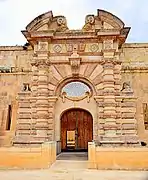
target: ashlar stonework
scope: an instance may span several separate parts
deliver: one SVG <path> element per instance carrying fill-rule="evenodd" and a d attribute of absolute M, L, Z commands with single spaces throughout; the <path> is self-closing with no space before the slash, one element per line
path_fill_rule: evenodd
<path fill-rule="evenodd" d="M 148 102 L 148 83 L 147 79 L 148 67 L 148 44 L 132 43 L 125 43 L 127 37 L 131 27 L 126 27 L 122 21 L 114 15 L 104 10 L 97 10 L 97 15 L 87 15 L 85 19 L 85 24 L 81 30 L 69 30 L 65 16 L 53 16 L 52 10 L 35 18 L 32 22 L 27 25 L 26 29 L 22 32 L 28 42 L 23 46 L 0 46 L 0 76 L 1 80 L 0 97 L 0 120 L 1 132 L 0 136 L 2 146 L 18 146 L 37 145 L 47 141 L 56 141 L 59 151 L 61 151 L 60 145 L 61 139 L 68 144 L 67 135 L 71 133 L 71 139 L 74 133 L 74 149 L 83 147 L 83 143 L 89 141 L 94 141 L 97 145 L 105 147 L 126 146 L 140 146 L 140 141 L 148 142 L 148 133 L 145 128 L 146 120 L 144 120 L 145 115 L 143 109 L 143 104 Z M 72 82 L 81 82 L 87 85 L 90 90 L 80 97 L 69 97 L 66 93 L 62 92 L 63 87 Z M 71 122 L 81 122 L 72 128 L 68 123 L 64 132 L 71 131 L 66 134 L 62 134 L 61 129 L 61 119 L 71 118 Z M 79 138 L 85 130 L 92 135 L 92 139 L 84 138 L 83 140 Z M 87 126 L 87 122 L 85 116 L 92 117 L 92 133 Z M 67 112 L 77 109 L 76 115 L 69 116 Z M 83 123 L 79 120 L 83 116 Z M 87 116 L 88 112 L 91 115 Z"/>

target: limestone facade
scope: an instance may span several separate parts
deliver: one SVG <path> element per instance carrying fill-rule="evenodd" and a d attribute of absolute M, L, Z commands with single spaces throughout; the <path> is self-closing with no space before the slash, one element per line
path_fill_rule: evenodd
<path fill-rule="evenodd" d="M 28 144 L 38 144 L 47 141 L 60 141 L 60 119 L 62 114 L 67 110 L 73 108 L 81 108 L 90 112 L 93 118 L 93 140 L 98 144 L 104 146 L 124 146 L 128 144 L 132 146 L 137 146 L 140 141 L 148 142 L 148 130 L 145 130 L 143 104 L 148 104 L 148 93 L 147 89 L 148 85 L 147 77 L 148 69 L 148 44 L 137 44 L 125 43 L 127 36 L 131 28 L 125 26 L 123 22 L 117 17 L 108 12 L 102 10 L 98 10 L 96 15 L 86 15 L 85 24 L 81 30 L 68 30 L 66 19 L 64 16 L 53 16 L 51 11 L 41 15 L 34 19 L 26 28 L 26 30 L 22 31 L 28 42 L 23 46 L 6 47 L 0 46 L 0 76 L 1 80 L 0 97 L 1 102 L 0 105 L 1 143 L 4 146 Z M 62 94 L 62 89 L 67 83 L 81 81 L 90 88 L 90 94 L 77 98 L 72 98 Z M 10 128 L 6 128 L 11 121 Z"/>

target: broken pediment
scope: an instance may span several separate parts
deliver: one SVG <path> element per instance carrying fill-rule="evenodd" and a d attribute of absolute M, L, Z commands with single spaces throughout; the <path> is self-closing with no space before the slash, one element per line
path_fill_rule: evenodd
<path fill-rule="evenodd" d="M 52 10 L 48 12 L 43 14 L 38 16 L 39 17 L 37 17 L 27 25 L 26 30 L 27 32 L 40 31 L 45 31 L 49 30 L 57 32 L 61 32 L 62 30 L 62 32 L 68 30 L 66 18 L 63 16 L 53 16 Z"/>
<path fill-rule="evenodd" d="M 112 14 L 106 11 L 102 10 L 97 10 L 97 15 L 87 15 L 85 19 L 85 24 L 81 30 L 69 30 L 67 26 L 67 21 L 65 17 L 63 16 L 53 16 L 53 15 L 52 11 L 50 11 L 41 15 L 37 17 L 31 22 L 27 25 L 26 30 L 22 31 L 23 34 L 26 38 L 29 43 L 33 46 L 39 42 L 40 41 L 51 40 L 55 38 L 56 37 L 63 39 L 69 39 L 74 38 L 78 39 L 78 37 L 82 39 L 83 38 L 97 37 L 102 41 L 104 41 L 104 37 L 110 38 L 109 41 L 105 42 L 109 48 L 109 46 L 108 45 L 113 43 L 113 39 L 114 39 L 118 38 L 119 46 L 120 48 L 126 39 L 130 29 L 130 27 L 125 27 L 124 24 L 119 18 Z M 81 46 L 80 47 L 83 52 L 85 46 L 84 43 L 79 45 Z M 40 48 L 43 50 L 48 50 L 48 48 Z M 60 51 L 60 48 L 58 48 L 57 51 Z M 71 49 L 70 45 L 69 47 L 68 45 L 69 49 Z M 55 46 L 58 47 L 60 46 Z"/>
<path fill-rule="evenodd" d="M 103 29 L 111 29 L 122 30 L 120 29 L 124 28 L 124 24 L 119 18 L 112 14 L 106 11 L 98 9 L 97 12 L 97 16 L 93 15 L 87 15 L 85 19 L 85 24 L 82 29 L 84 31 L 89 31 Z"/>

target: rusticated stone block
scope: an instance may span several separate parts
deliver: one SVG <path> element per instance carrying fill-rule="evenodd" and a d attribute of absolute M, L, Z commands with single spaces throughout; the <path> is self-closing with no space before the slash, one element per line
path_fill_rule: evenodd
<path fill-rule="evenodd" d="M 133 135 L 137 134 L 137 130 L 132 130 L 130 129 L 126 130 L 122 129 L 122 135 Z"/>
<path fill-rule="evenodd" d="M 30 108 L 30 103 L 28 102 L 21 102 L 20 104 L 19 102 L 19 107 L 22 108 Z"/>
<path fill-rule="evenodd" d="M 122 129 L 130 130 L 137 129 L 137 125 L 135 124 L 130 123 L 132 124 L 127 123 L 129 124 L 122 124 Z"/>
<path fill-rule="evenodd" d="M 106 124 L 106 122 L 103 126 L 103 129 L 106 130 L 116 130 L 117 128 L 117 124 Z"/>
<path fill-rule="evenodd" d="M 32 125 L 31 124 L 27 124 L 23 123 L 24 124 L 19 123 L 21 124 L 17 125 L 17 129 L 20 130 L 28 130 L 32 129 Z"/>
<path fill-rule="evenodd" d="M 105 135 L 105 131 L 103 129 L 99 129 L 98 131 L 98 135 Z"/>
<path fill-rule="evenodd" d="M 25 130 L 27 129 L 23 130 L 17 130 L 17 135 L 23 136 L 26 135 L 30 135 L 30 130 Z"/>
<path fill-rule="evenodd" d="M 127 135 L 123 136 L 122 134 L 121 139 L 127 143 L 129 143 L 133 144 L 131 143 L 135 144 L 139 144 L 140 146 L 139 142 L 138 137 L 137 135 Z"/>
<path fill-rule="evenodd" d="M 19 113 L 18 116 L 19 120 L 22 119 L 27 119 L 27 123 L 29 118 L 30 120 L 31 118 L 31 113 L 23 114 L 25 113 Z"/>
<path fill-rule="evenodd" d="M 135 118 L 135 113 L 124 112 L 123 114 L 122 112 L 122 118 L 125 119 L 130 119 Z"/>
<path fill-rule="evenodd" d="M 123 102 L 122 104 L 121 102 L 121 107 L 136 107 L 136 103 L 134 102 Z"/>
<path fill-rule="evenodd" d="M 37 119 L 48 119 L 49 118 L 49 114 L 47 113 L 45 113 L 41 111 L 42 112 L 37 112 Z"/>

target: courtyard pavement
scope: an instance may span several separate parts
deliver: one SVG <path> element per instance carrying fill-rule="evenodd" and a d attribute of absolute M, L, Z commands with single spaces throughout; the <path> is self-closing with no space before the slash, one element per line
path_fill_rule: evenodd
<path fill-rule="evenodd" d="M 39 170 L 0 170 L 0 180 L 148 180 L 148 171 L 124 171 L 118 170 L 120 171 L 114 170 L 93 170 L 87 169 L 87 163 L 86 158 L 87 160 L 87 154 L 83 154 L 79 153 L 76 155 L 74 154 L 70 156 L 69 154 L 65 153 L 61 154 L 63 155 L 58 156 L 57 160 L 49 169 L 43 170 L 45 169 Z"/>
<path fill-rule="evenodd" d="M 148 180 L 148 173 L 143 171 L 115 171 L 89 170 L 71 170 L 67 169 L 68 170 L 31 170 L 10 170 L 0 171 L 0 180 Z"/>

